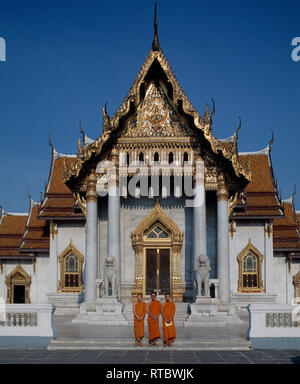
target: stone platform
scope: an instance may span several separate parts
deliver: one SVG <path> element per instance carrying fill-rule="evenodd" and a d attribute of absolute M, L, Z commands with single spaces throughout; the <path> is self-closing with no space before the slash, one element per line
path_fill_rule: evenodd
<path fill-rule="evenodd" d="M 217 302 L 209 297 L 203 297 L 199 296 L 194 304 L 189 304 L 190 315 L 184 323 L 184 327 L 224 327 L 230 324 L 241 324 L 244 322 L 239 317 L 236 312 L 235 305 L 228 303 L 221 303 Z"/>
<path fill-rule="evenodd" d="M 85 303 L 82 304 L 80 308 L 80 313 L 72 320 L 72 324 L 102 325 L 117 325 L 115 326 L 124 325 L 128 325 L 128 321 L 126 319 L 123 314 L 123 305 L 117 301 L 117 297 L 105 297 L 96 299 L 92 309 L 87 307 Z"/>
<path fill-rule="evenodd" d="M 156 351 L 157 350 L 168 351 L 172 350 L 183 351 L 239 351 L 252 349 L 251 344 L 247 339 L 248 325 L 247 321 L 237 325 L 229 325 L 221 327 L 192 327 L 176 326 L 177 339 L 171 348 L 164 348 L 162 340 L 163 334 L 160 320 L 161 338 L 158 347 L 152 347 L 148 346 L 148 334 L 147 323 L 145 320 L 145 335 L 143 348 L 134 346 L 134 334 L 132 325 L 113 326 L 109 325 L 101 326 L 90 324 L 91 325 L 77 323 L 77 324 L 72 323 L 72 317 L 68 316 L 55 316 L 55 324 L 57 331 L 57 338 L 52 340 L 47 350 L 146 350 Z"/>

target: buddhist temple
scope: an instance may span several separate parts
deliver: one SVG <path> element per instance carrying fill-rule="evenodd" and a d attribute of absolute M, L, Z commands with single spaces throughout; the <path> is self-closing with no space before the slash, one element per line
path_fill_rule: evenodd
<path fill-rule="evenodd" d="M 29 195 L 29 210 L 25 213 L 10 213 L 1 208 L 0 225 L 0 295 L 8 303 L 50 303 L 56 306 L 56 314 L 83 315 L 94 310 L 98 299 L 105 296 L 115 296 L 126 318 L 139 292 L 146 298 L 155 290 L 159 297 L 169 291 L 175 303 L 193 303 L 197 299 L 195 262 L 199 255 L 207 255 L 210 265 L 209 278 L 210 296 L 217 303 L 243 309 L 252 303 L 274 303 L 291 304 L 300 298 L 300 212 L 295 211 L 294 196 L 284 201 L 280 196 L 272 164 L 271 154 L 273 139 L 261 151 L 240 153 L 238 149 L 239 125 L 230 138 L 217 138 L 213 132 L 213 120 L 217 111 L 213 100 L 207 105 L 205 114 L 201 116 L 191 103 L 177 79 L 160 45 L 158 31 L 157 16 L 155 12 L 154 36 L 151 48 L 126 97 L 111 117 L 103 106 L 103 126 L 97 138 L 91 139 L 81 130 L 76 154 L 58 153 L 50 140 L 52 158 L 47 184 L 40 202 L 35 202 Z M 114 276 L 107 280 L 106 267 L 113 266 Z"/>

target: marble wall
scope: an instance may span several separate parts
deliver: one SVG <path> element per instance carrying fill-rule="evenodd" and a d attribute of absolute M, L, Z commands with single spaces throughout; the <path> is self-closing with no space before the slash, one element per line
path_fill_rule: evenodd
<path fill-rule="evenodd" d="M 121 249 L 121 277 L 122 295 L 130 296 L 133 286 L 135 278 L 135 251 L 132 245 L 131 234 L 145 217 L 150 213 L 154 206 L 156 199 L 144 197 L 138 198 L 126 197 L 128 198 L 121 198 L 121 231 L 120 235 Z M 182 232 L 184 232 L 184 238 L 181 253 L 181 260 L 182 282 L 190 294 L 193 287 L 194 276 L 193 245 L 193 209 L 185 207 L 185 198 L 179 198 L 169 197 L 167 198 L 160 198 L 160 204 L 170 218 L 175 221 Z M 207 232 L 208 254 L 212 268 L 211 277 L 216 278 L 216 204 L 215 193 L 207 193 Z M 103 279 L 103 270 L 104 260 L 107 253 L 107 198 L 99 198 L 99 278 Z"/>
<path fill-rule="evenodd" d="M 46 254 L 38 254 L 36 259 L 35 272 L 33 265 L 31 261 L 21 261 L 20 264 L 24 271 L 31 277 L 30 294 L 30 300 L 31 304 L 44 304 L 48 302 L 47 298 L 47 294 L 51 288 L 51 279 L 49 279 L 50 273 L 50 267 L 49 256 Z M 6 302 L 7 298 L 7 292 L 6 279 L 9 274 L 16 268 L 18 263 L 15 261 L 5 261 L 3 264 L 3 273 L 0 274 L 0 298 Z"/>

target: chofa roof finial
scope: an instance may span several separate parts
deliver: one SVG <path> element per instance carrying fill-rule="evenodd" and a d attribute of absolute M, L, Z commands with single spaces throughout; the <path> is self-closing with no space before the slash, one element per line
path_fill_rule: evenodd
<path fill-rule="evenodd" d="M 157 2 L 155 2 L 155 6 L 154 23 L 154 37 L 153 41 L 152 46 L 153 51 L 159 51 L 160 49 L 159 41 L 158 36 L 158 31 L 157 14 Z"/>
<path fill-rule="evenodd" d="M 56 150 L 54 149 L 54 145 L 52 144 L 51 137 L 51 131 L 49 134 L 49 145 L 52 149 L 52 151 Z"/>
<path fill-rule="evenodd" d="M 268 144 L 269 150 L 271 147 L 271 146 L 274 142 L 274 131 L 272 130 L 271 129 L 272 135 L 271 139 Z"/>

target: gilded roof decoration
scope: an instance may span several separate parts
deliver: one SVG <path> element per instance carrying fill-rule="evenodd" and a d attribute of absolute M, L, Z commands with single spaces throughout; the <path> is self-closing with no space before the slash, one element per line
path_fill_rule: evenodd
<path fill-rule="evenodd" d="M 191 117 L 196 128 L 201 131 L 206 140 L 210 143 L 211 149 L 215 154 L 222 154 L 224 158 L 230 161 L 237 177 L 244 177 L 247 181 L 251 180 L 251 172 L 250 168 L 240 163 L 237 151 L 237 142 L 225 143 L 217 139 L 212 133 L 212 117 L 215 113 L 215 106 L 214 104 L 211 113 L 208 104 L 203 119 L 193 106 L 184 92 L 172 70 L 162 50 L 150 50 L 150 51 L 126 97 L 112 118 L 109 117 L 105 108 L 103 108 L 103 134 L 95 142 L 89 145 L 79 146 L 77 162 L 65 167 L 64 174 L 64 181 L 66 182 L 72 178 L 77 178 L 85 162 L 89 160 L 92 156 L 100 154 L 104 144 L 111 136 L 112 132 L 120 128 L 120 119 L 128 115 L 132 105 L 137 109 L 141 103 L 142 93 L 140 90 L 141 86 L 145 84 L 146 77 L 152 65 L 156 60 L 166 74 L 169 83 L 172 87 L 172 101 L 173 105 L 178 106 L 181 104 L 183 112 L 187 115 Z M 154 123 L 160 122 L 160 110 L 155 110 L 149 111 L 152 122 L 152 128 L 158 125 Z M 144 124 L 149 125 L 148 117 Z M 146 130 L 148 134 L 150 130 Z"/>
<path fill-rule="evenodd" d="M 146 93 L 145 99 L 141 103 L 141 105 L 137 108 L 137 112 L 133 118 L 128 122 L 125 137 L 160 137 L 164 136 L 173 137 L 192 135 L 193 133 L 191 129 L 187 128 L 184 121 L 180 119 L 175 109 L 160 85 L 157 85 L 153 82 L 151 82 Z"/>

